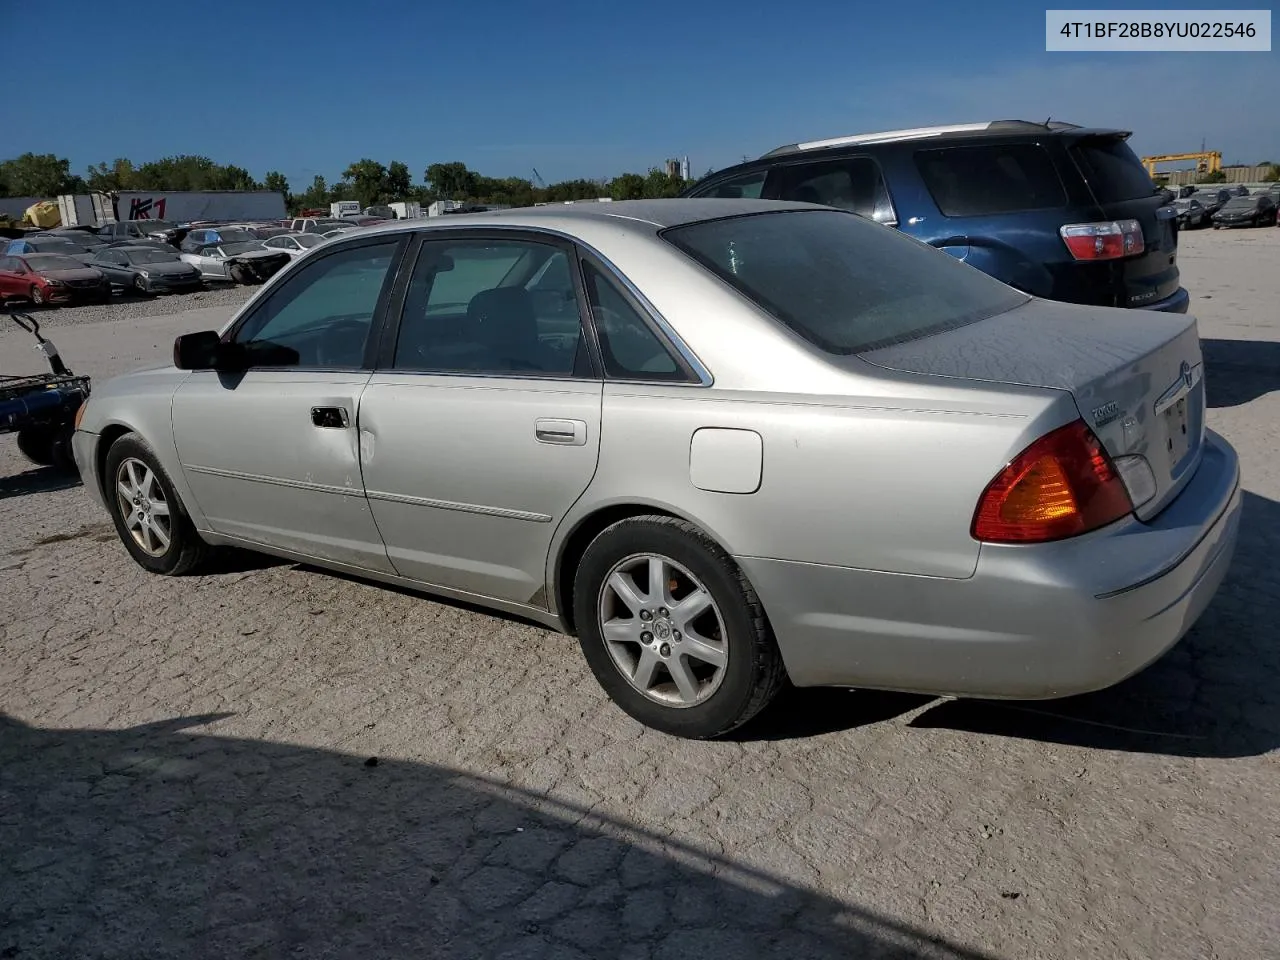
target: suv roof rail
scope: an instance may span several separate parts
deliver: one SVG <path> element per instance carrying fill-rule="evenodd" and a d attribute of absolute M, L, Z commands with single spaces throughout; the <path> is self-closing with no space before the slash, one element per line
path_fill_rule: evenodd
<path fill-rule="evenodd" d="M 762 156 L 767 157 L 837 146 L 915 140 L 956 134 L 990 132 L 1001 133 L 1057 132 L 1074 129 L 1083 129 L 1078 124 L 1048 120 L 1041 122 L 1017 120 L 995 120 L 981 122 L 912 128 L 851 135 L 785 145 L 774 149 Z"/>

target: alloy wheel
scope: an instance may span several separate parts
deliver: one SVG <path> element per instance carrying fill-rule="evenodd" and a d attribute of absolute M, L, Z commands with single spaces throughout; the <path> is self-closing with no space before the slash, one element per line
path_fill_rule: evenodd
<path fill-rule="evenodd" d="M 164 556 L 169 547 L 173 533 L 170 506 L 153 470 L 143 461 L 133 458 L 127 458 L 121 462 L 116 474 L 116 493 L 120 514 L 129 533 L 139 548 L 152 557 Z"/>
<path fill-rule="evenodd" d="M 616 564 L 605 579 L 598 601 L 599 629 L 614 665 L 639 693 L 665 706 L 683 708 L 702 703 L 718 689 L 724 677 L 729 654 L 727 635 L 720 611 L 708 588 L 686 568 L 661 554 L 634 554 Z"/>

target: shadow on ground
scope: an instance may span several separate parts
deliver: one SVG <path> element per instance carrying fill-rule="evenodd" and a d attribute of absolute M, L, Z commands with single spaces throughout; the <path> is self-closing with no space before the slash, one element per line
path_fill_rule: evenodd
<path fill-rule="evenodd" d="M 1110 689 L 1064 700 L 1031 702 L 946 701 L 913 718 L 912 726 L 952 729 L 1119 751 L 1222 758 L 1263 755 L 1280 747 L 1280 617 L 1276 608 L 1280 593 L 1280 575 L 1274 559 L 1280 549 L 1280 503 L 1246 492 L 1239 545 L 1231 570 L 1214 601 L 1184 640 L 1148 669 Z"/>
<path fill-rule="evenodd" d="M 1280 341 L 1266 341 L 1203 339 L 1202 350 L 1206 365 L 1206 384 L 1207 402 L 1210 407 L 1229 407 L 1241 405 L 1280 389 Z"/>
<path fill-rule="evenodd" d="M 195 717 L 118 731 L 37 729 L 0 715 L 0 947 L 5 958 L 130 957 L 226 960 L 233 957 L 620 958 L 908 958 L 976 958 L 980 956 L 868 912 L 797 888 L 769 875 L 537 796 L 432 765 L 366 760 L 323 750 L 187 733 L 221 716 Z"/>
<path fill-rule="evenodd" d="M 39 493 L 55 492 L 81 486 L 80 477 L 73 471 L 60 470 L 50 467 L 30 469 L 15 475 L 0 477 L 0 500 L 15 497 Z"/>

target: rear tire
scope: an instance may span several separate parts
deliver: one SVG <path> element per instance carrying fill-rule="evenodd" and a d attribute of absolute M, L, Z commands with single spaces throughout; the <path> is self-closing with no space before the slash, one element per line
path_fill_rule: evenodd
<path fill-rule="evenodd" d="M 53 448 L 54 444 L 54 431 L 41 427 L 29 427 L 18 430 L 16 438 L 17 444 L 20 451 L 27 459 L 40 466 L 50 466 L 54 464 Z"/>
<path fill-rule="evenodd" d="M 694 524 L 666 516 L 644 516 L 619 521 L 600 533 L 585 551 L 575 575 L 573 604 L 580 646 L 599 683 L 614 702 L 637 721 L 671 735 L 700 739 L 720 736 L 748 721 L 771 701 L 786 682 L 785 668 L 763 608 L 751 585 L 727 553 Z M 682 603 L 696 596 L 697 605 Z"/>
<path fill-rule="evenodd" d="M 126 434 L 114 442 L 107 453 L 103 478 L 104 492 L 114 524 L 123 544 L 137 563 L 149 571 L 163 575 L 177 576 L 195 572 L 206 559 L 211 549 L 199 536 L 176 492 L 171 480 L 150 448 L 135 434 Z"/>

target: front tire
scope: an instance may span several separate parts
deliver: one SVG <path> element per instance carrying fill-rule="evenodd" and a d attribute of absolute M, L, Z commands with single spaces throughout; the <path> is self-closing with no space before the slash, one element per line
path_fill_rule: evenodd
<path fill-rule="evenodd" d="M 30 289 L 29 296 L 32 303 L 37 306 L 43 306 L 46 302 L 44 294 L 40 287 L 33 284 Z"/>
<path fill-rule="evenodd" d="M 785 683 L 785 670 L 763 607 L 749 582 L 724 550 L 693 524 L 670 517 L 646 516 L 621 520 L 600 533 L 584 553 L 574 580 L 574 610 L 581 648 L 600 685 L 623 710 L 643 724 L 672 735 L 699 739 L 721 736 L 751 719 L 772 700 Z"/>
<path fill-rule="evenodd" d="M 148 288 L 146 280 L 141 275 L 135 275 L 132 285 L 135 293 L 139 296 L 147 296 L 150 292 Z"/>
<path fill-rule="evenodd" d="M 114 442 L 108 451 L 103 475 L 106 496 L 117 532 L 130 555 L 145 569 L 163 575 L 176 576 L 193 572 L 205 560 L 210 548 L 198 535 L 167 474 L 150 448 L 135 434 L 127 434 Z"/>

